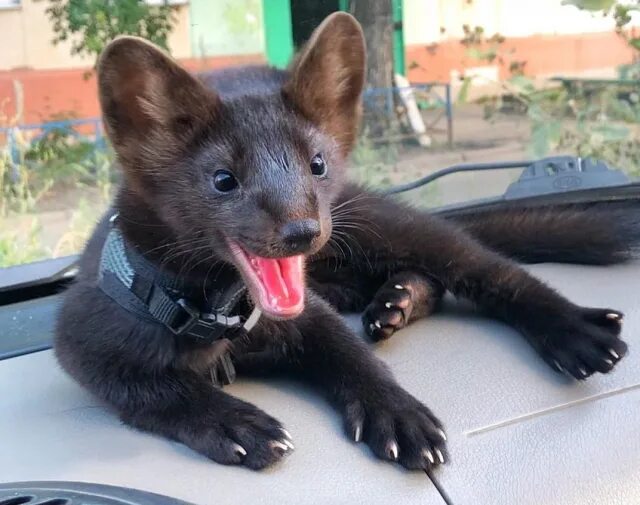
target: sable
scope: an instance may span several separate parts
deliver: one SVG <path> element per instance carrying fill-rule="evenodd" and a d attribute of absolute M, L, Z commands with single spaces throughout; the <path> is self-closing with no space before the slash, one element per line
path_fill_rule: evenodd
<path fill-rule="evenodd" d="M 347 327 L 337 311 L 362 311 L 364 327 L 373 339 L 388 338 L 397 330 L 437 310 L 445 290 L 474 302 L 480 309 L 515 326 L 554 369 L 582 380 L 595 372 L 608 373 L 628 349 L 620 337 L 622 314 L 612 309 L 580 308 L 508 260 L 611 263 L 631 257 L 638 243 L 638 225 L 628 212 L 617 211 L 613 222 L 606 213 L 576 209 L 559 214 L 524 209 L 444 220 L 346 182 L 345 161 L 357 137 L 365 70 L 364 40 L 358 23 L 346 13 L 333 14 L 322 23 L 287 71 L 245 66 L 195 78 L 159 49 L 134 37 L 118 38 L 106 48 L 98 63 L 98 84 L 105 125 L 124 177 L 113 207 L 97 226 L 82 255 L 77 279 L 67 292 L 57 322 L 55 349 L 59 362 L 74 379 L 113 408 L 126 424 L 182 443 L 217 462 L 260 469 L 275 463 L 294 449 L 291 437 L 276 418 L 216 387 L 239 374 L 289 373 L 316 385 L 341 414 L 346 432 L 352 440 L 365 442 L 377 457 L 416 470 L 443 464 L 447 458 L 443 425 L 426 406 L 405 391 L 362 339 Z M 228 288 L 237 281 L 247 289 L 241 292 Z"/>

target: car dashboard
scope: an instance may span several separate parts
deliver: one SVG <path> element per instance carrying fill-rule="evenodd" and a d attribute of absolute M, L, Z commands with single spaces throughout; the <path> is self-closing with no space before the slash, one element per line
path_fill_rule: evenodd
<path fill-rule="evenodd" d="M 551 370 L 516 331 L 499 322 L 483 318 L 465 303 L 447 299 L 442 311 L 395 334 L 390 340 L 376 346 L 376 353 L 387 362 L 403 386 L 436 412 L 446 426 L 451 462 L 433 473 L 409 472 L 374 458 L 363 444 L 356 445 L 345 436 L 338 416 L 315 391 L 284 379 L 240 380 L 226 388 L 229 392 L 254 403 L 281 420 L 293 436 L 296 450 L 279 465 L 261 472 L 215 464 L 179 444 L 123 426 L 109 409 L 74 383 L 60 369 L 49 346 L 52 338 L 55 312 L 62 295 L 56 294 L 0 307 L 0 327 L 5 345 L 18 338 L 31 353 L 8 352 L 0 362 L 0 482 L 49 481 L 89 482 L 143 490 L 202 505 L 249 503 L 257 504 L 392 503 L 415 504 L 631 504 L 640 502 L 640 362 L 635 348 L 640 347 L 640 261 L 611 267 L 595 267 L 547 264 L 526 267 L 575 302 L 589 306 L 610 306 L 626 313 L 623 334 L 631 351 L 613 373 L 578 383 Z M 362 334 L 358 315 L 346 315 L 347 321 Z"/>

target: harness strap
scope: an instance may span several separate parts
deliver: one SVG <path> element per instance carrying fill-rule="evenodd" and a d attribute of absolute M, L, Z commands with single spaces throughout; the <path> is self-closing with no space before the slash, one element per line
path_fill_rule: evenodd
<path fill-rule="evenodd" d="M 210 344 L 224 337 L 225 333 L 232 330 L 250 331 L 260 318 L 261 312 L 256 307 L 246 320 L 239 315 L 231 315 L 232 311 L 246 292 L 246 288 L 240 280 L 232 282 L 211 294 L 212 303 L 210 312 L 202 311 L 185 296 L 179 279 L 163 274 L 137 252 L 127 245 L 121 232 L 114 226 L 115 219 L 111 218 L 112 227 L 108 234 L 103 247 L 99 270 L 98 285 L 105 293 L 123 308 L 149 321 L 161 324 L 177 336 L 184 337 Z M 229 355 L 224 355 L 216 370 L 210 371 L 214 384 L 231 383 L 236 375 Z"/>

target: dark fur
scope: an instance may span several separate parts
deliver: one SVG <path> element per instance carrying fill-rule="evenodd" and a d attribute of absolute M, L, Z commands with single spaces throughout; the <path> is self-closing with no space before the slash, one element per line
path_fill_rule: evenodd
<path fill-rule="evenodd" d="M 126 239 L 159 267 L 186 278 L 201 303 L 221 271 L 233 268 L 223 234 L 232 237 L 263 256 L 280 256 L 289 252 L 278 231 L 292 219 L 317 218 L 323 231 L 309 246 L 307 303 L 303 314 L 294 320 L 274 321 L 263 318 L 247 337 L 204 347 L 175 337 L 163 327 L 141 320 L 114 303 L 96 285 L 99 255 L 109 224 L 100 222 L 82 257 L 78 278 L 68 292 L 59 318 L 55 348 L 60 364 L 79 382 L 110 405 L 128 425 L 177 440 L 216 461 L 259 469 L 276 462 L 287 450 L 279 421 L 255 407 L 211 386 L 207 369 L 229 345 L 239 374 L 287 372 L 306 379 L 322 390 L 341 413 L 349 437 L 359 434 L 375 454 L 416 470 L 438 463 L 438 450 L 446 457 L 441 424 L 426 407 L 402 389 L 384 365 L 344 323 L 335 310 L 365 310 L 365 324 L 374 338 L 387 338 L 398 328 L 435 310 L 444 291 L 472 300 L 479 308 L 517 327 L 545 359 L 581 379 L 597 371 L 608 372 L 624 352 L 617 311 L 578 307 L 481 242 L 521 259 L 527 252 L 527 240 L 537 240 L 535 259 L 567 258 L 566 251 L 578 248 L 593 258 L 607 237 L 574 234 L 570 243 L 530 236 L 532 228 L 513 229 L 513 214 L 487 223 L 461 220 L 469 235 L 460 226 L 343 182 L 345 160 L 357 133 L 364 68 L 364 47 L 360 29 L 350 16 L 341 13 L 327 19 L 287 73 L 261 68 L 227 71 L 196 81 L 158 50 L 136 39 L 123 38 L 108 46 L 98 66 L 100 93 L 106 126 L 124 173 L 124 181 L 115 203 Z M 231 169 L 241 182 L 241 189 L 233 194 L 217 195 L 209 182 L 216 167 Z M 309 159 L 321 151 L 329 165 L 329 178 L 318 180 L 309 173 Z M 625 252 L 629 245 L 617 236 L 616 251 Z M 591 224 L 599 218 L 575 217 Z M 502 240 L 512 234 L 518 241 Z"/>
<path fill-rule="evenodd" d="M 525 263 L 550 262 L 559 262 L 602 265 L 620 263 L 636 256 L 640 248 L 640 214 L 637 208 L 625 205 L 605 209 L 581 206 L 553 206 L 542 208 L 513 206 L 499 211 L 494 210 L 458 216 L 451 218 L 485 245 L 499 252 Z"/>

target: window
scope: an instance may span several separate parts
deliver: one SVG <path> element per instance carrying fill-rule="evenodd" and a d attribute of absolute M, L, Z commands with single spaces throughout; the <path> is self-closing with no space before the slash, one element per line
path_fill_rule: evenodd
<path fill-rule="evenodd" d="M 640 173 L 640 87 L 639 13 L 625 2 L 605 13 L 577 8 L 584 3 L 593 8 L 599 2 L 546 2 L 543 7 L 534 2 L 455 2 L 446 8 L 436 0 L 392 0 L 390 12 L 357 9 L 368 2 L 291 0 L 145 0 L 121 31 L 146 36 L 165 46 L 188 70 L 207 71 L 233 65 L 268 63 L 283 68 L 327 12 L 349 10 L 361 20 L 376 48 L 369 56 L 370 63 L 380 69 L 390 62 L 396 76 L 372 75 L 364 96 L 364 120 L 361 136 L 351 158 L 351 176 L 379 188 L 406 183 L 453 164 L 535 159 L 558 154 L 599 159 L 618 172 L 608 180 L 618 185 L 635 181 Z M 92 72 L 99 49 L 103 43 L 98 2 L 73 2 L 75 19 L 86 19 L 86 24 L 65 25 L 65 10 L 56 18 L 50 8 L 21 8 L 0 12 L 0 174 L 0 268 L 79 252 L 97 219 L 111 203 L 120 176 L 112 166 L 114 157 L 104 133 Z M 442 179 L 410 195 L 415 201 L 430 208 L 500 196 L 521 175 L 521 168 L 491 172 L 463 173 Z M 21 0 L 0 0 L 0 8 L 27 7 Z M 393 30 L 376 32 L 380 15 Z M 572 189 L 565 180 L 558 188 Z M 66 10 L 72 3 L 60 2 Z"/>

